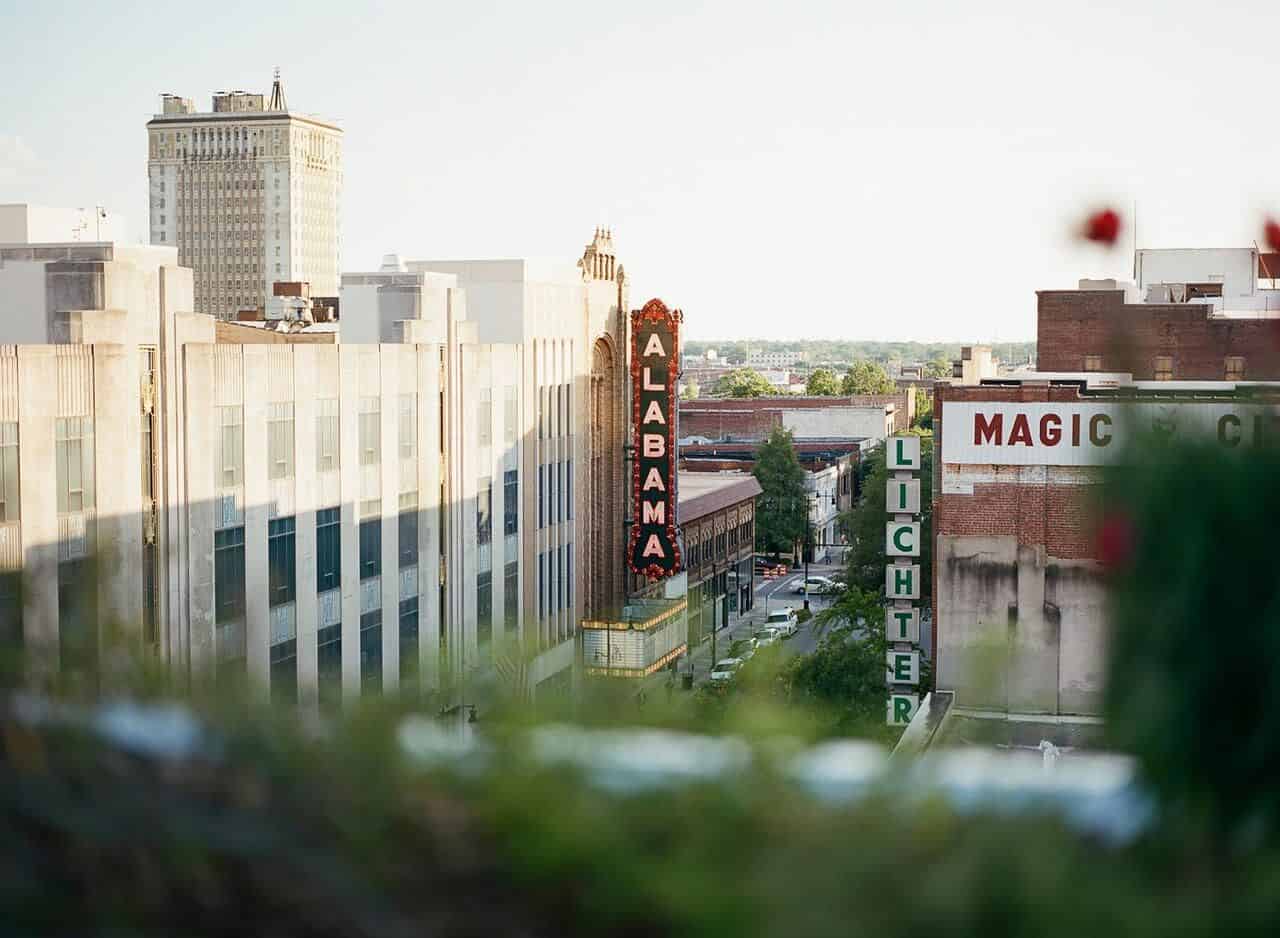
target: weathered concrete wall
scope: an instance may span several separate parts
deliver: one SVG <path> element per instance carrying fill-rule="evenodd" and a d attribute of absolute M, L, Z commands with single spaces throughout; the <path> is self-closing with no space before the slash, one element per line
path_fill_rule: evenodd
<path fill-rule="evenodd" d="M 965 706 L 1024 712 L 1097 714 L 1100 710 L 1105 645 L 1102 640 L 1105 597 L 1100 573 L 1092 562 L 1048 558 L 1042 547 L 1020 546 L 1015 535 L 967 536 L 941 535 L 937 538 L 935 602 L 939 624 L 937 667 L 937 688 L 954 691 Z"/>

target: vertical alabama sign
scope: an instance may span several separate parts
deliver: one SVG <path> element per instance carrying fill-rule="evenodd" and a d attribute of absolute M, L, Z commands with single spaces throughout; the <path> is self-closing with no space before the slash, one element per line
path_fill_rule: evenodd
<path fill-rule="evenodd" d="M 679 358 L 679 330 L 682 312 L 669 309 L 655 298 L 631 314 L 632 349 L 631 360 L 634 446 L 632 523 L 628 554 L 630 569 L 653 580 L 679 572 L 681 565 L 675 519 L 676 440 L 675 425 L 676 387 Z"/>
<path fill-rule="evenodd" d="M 913 475 L 921 468 L 920 437 L 903 435 L 890 437 L 886 442 L 886 465 L 889 475 L 886 484 L 886 512 L 890 516 L 885 529 L 886 577 L 885 581 L 886 609 L 886 682 L 888 689 L 885 720 L 888 725 L 906 726 L 918 708 L 920 610 L 913 602 L 921 597 L 921 566 L 913 560 L 921 555 L 921 526 L 916 517 L 920 511 L 920 480 Z"/>

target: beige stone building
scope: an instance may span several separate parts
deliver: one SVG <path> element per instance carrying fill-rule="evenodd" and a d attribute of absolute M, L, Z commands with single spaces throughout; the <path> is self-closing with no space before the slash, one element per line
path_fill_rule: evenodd
<path fill-rule="evenodd" d="M 193 271 L 179 264 L 176 247 L 101 243 L 0 245 L 0 343 L 0 395 L 0 568 L 21 573 L 22 593 L 0 595 L 0 634 L 15 637 L 48 669 L 89 675 L 107 631 L 116 627 L 185 681 L 250 682 L 307 708 L 397 689 L 442 703 L 473 701 L 505 674 L 537 694 L 569 687 L 578 655 L 578 622 L 588 609 L 617 607 L 622 601 L 622 448 L 626 431 L 626 285 L 607 233 L 597 232 L 577 269 L 558 279 L 513 275 L 512 262 L 422 262 L 423 271 L 348 275 L 338 343 L 258 341 L 257 329 L 226 329 L 211 316 L 194 312 Z M 363 316 L 379 324 L 372 342 L 346 342 L 347 325 L 359 335 Z"/>
<path fill-rule="evenodd" d="M 340 271 L 340 217 L 342 182 L 342 131 L 335 123 L 289 111 L 278 72 L 269 96 L 241 91 L 215 93 L 210 112 L 197 112 L 191 100 L 170 94 L 161 95 L 161 111 L 148 121 L 149 224 L 152 244 L 177 247 L 179 263 L 194 272 L 194 310 L 228 320 L 241 308 L 263 308 L 273 281 L 310 282 L 314 296 L 336 296 Z"/>

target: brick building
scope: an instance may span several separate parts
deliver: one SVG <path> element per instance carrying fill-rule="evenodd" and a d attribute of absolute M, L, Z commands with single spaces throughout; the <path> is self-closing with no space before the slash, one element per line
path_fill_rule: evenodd
<path fill-rule="evenodd" d="M 680 431 L 682 439 L 731 440 L 763 440 L 776 428 L 790 429 L 797 439 L 853 436 L 880 439 L 889 434 L 907 429 L 914 418 L 914 395 L 910 389 L 902 389 L 893 394 L 828 397 L 798 396 L 721 399 L 698 399 L 682 401 L 680 408 Z"/>
<path fill-rule="evenodd" d="M 754 593 L 754 543 L 755 499 L 762 491 L 755 477 L 744 473 L 684 473 L 679 476 L 679 516 L 684 545 L 684 559 L 688 580 L 688 647 L 695 648 L 711 631 L 727 624 L 731 615 L 743 615 L 752 608 Z"/>
<path fill-rule="evenodd" d="M 1081 280 L 1079 289 L 1038 292 L 1038 367 L 1041 372 L 1123 372 L 1138 380 L 1254 381 L 1280 379 L 1280 290 L 1275 289 L 1275 276 L 1280 275 L 1280 255 L 1260 253 L 1252 249 L 1178 251 L 1138 251 L 1135 260 L 1135 283 Z"/>
<path fill-rule="evenodd" d="M 1040 374 L 1031 379 L 972 387 L 938 385 L 935 411 L 933 617 L 936 689 L 953 694 L 957 706 L 1006 712 L 1092 717 L 1100 715 L 1106 629 L 1104 584 L 1095 553 L 1096 508 L 1103 471 L 1142 429 L 1209 436 L 1229 445 L 1250 444 L 1253 433 L 1268 431 L 1277 413 L 1277 396 L 1260 397 L 1256 387 L 1243 396 L 1231 381 L 1173 385 L 1108 375 L 1093 380 Z"/>

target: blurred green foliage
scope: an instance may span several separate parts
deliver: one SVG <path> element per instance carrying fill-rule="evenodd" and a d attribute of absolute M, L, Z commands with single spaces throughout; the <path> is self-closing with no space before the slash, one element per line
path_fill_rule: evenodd
<path fill-rule="evenodd" d="M 760 650 L 734 685 L 638 699 L 632 684 L 593 682 L 577 700 L 538 710 L 516 700 L 481 721 L 489 747 L 484 766 L 443 768 L 411 761 L 400 741 L 408 705 L 374 699 L 324 721 L 270 708 L 250 695 L 187 701 L 209 735 L 188 753 L 164 748 L 164 733 L 143 732 L 130 746 L 58 716 L 59 686 L 36 698 L 5 691 L 0 701 L 0 933 L 20 935 L 523 936 L 958 936 L 1198 936 L 1275 934 L 1280 917 L 1280 844 L 1276 843 L 1277 707 L 1273 676 L 1280 656 L 1280 560 L 1269 544 L 1269 525 L 1280 513 L 1278 453 L 1152 443 L 1137 464 L 1110 476 L 1103 501 L 1112 604 L 1106 717 L 1112 744 L 1133 754 L 1160 807 L 1159 824 L 1125 847 L 1094 840 L 1048 816 L 954 810 L 939 800 L 912 800 L 889 793 L 850 805 L 821 801 L 787 777 L 787 759 L 802 741 L 883 718 L 859 702 L 883 699 L 879 596 L 850 587 L 824 623 L 828 633 L 816 654 L 786 662 L 775 647 Z M 754 759 L 735 772 L 670 788 L 606 788 L 579 770 L 533 760 L 528 723 L 550 717 L 601 727 L 627 723 L 711 730 L 755 739 Z M 151 669 L 119 667 L 95 687 L 106 700 L 168 693 Z"/>
<path fill-rule="evenodd" d="M 1114 470 L 1106 490 L 1102 523 L 1111 543 L 1102 546 L 1111 554 L 1110 616 L 1114 625 L 1110 644 L 1105 708 L 1109 735 L 1116 746 L 1140 755 L 1150 785 L 1187 820 L 1206 827 L 1222 841 L 1280 834 L 1280 567 L 1272 525 L 1280 519 L 1280 450 L 1273 446 L 1234 452 L 1217 444 L 1144 438 L 1126 467 Z"/>

